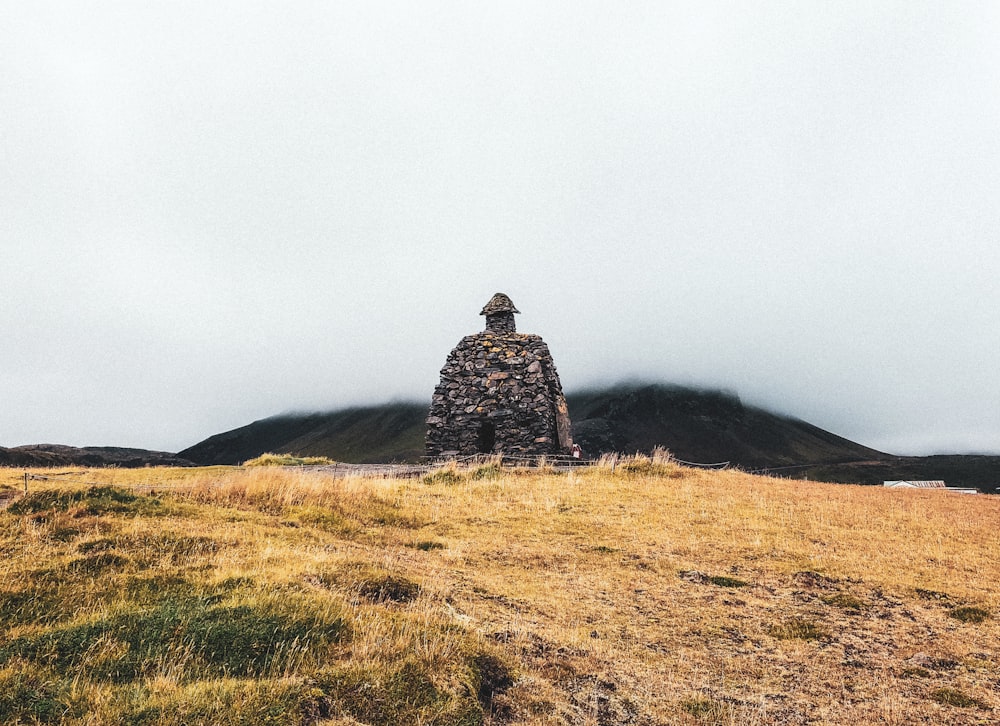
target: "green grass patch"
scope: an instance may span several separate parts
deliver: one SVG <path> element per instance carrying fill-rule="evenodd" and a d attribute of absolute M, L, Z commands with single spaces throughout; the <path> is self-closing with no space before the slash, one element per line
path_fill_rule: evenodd
<path fill-rule="evenodd" d="M 826 604 L 840 608 L 852 612 L 860 612 L 866 608 L 867 604 L 849 593 L 838 593 L 834 595 L 822 597 L 821 600 Z"/>
<path fill-rule="evenodd" d="M 406 546 L 422 551 L 428 551 L 441 550 L 445 548 L 445 544 L 441 542 L 430 540 L 424 540 L 426 541 L 421 541 L 410 543 Z"/>
<path fill-rule="evenodd" d="M 349 562 L 336 569 L 308 576 L 307 580 L 326 588 L 336 588 L 346 593 L 354 592 L 373 603 L 384 603 L 388 602 L 405 603 L 415 600 L 421 593 L 420 585 L 404 576 L 364 562 Z"/>
<path fill-rule="evenodd" d="M 717 586 L 731 588 L 741 588 L 750 586 L 748 582 L 736 578 L 725 576 L 709 576 L 708 582 Z"/>
<path fill-rule="evenodd" d="M 232 589 L 225 582 L 214 585 L 196 585 L 177 573 L 141 571 L 135 572 L 127 559 L 113 553 L 99 553 L 72 561 L 65 569 L 30 571 L 22 574 L 4 590 L 0 592 L 0 629 L 21 625 L 46 627 L 78 617 L 79 613 L 110 606 L 140 610 L 158 606 L 166 601 L 183 602 L 199 601 L 205 604 L 215 604 L 225 598 Z"/>
<path fill-rule="evenodd" d="M 477 467 L 470 472 L 470 478 L 477 481 L 484 480 L 492 480 L 501 477 L 505 472 L 504 468 L 499 463 L 489 463 Z"/>
<path fill-rule="evenodd" d="M 175 563 L 190 557 L 215 554 L 224 546 L 218 540 L 203 536 L 180 536 L 156 531 L 137 534 L 120 535 L 79 542 L 76 547 L 77 551 L 86 555 L 105 552 L 125 553 L 140 561 L 155 561 L 167 557 Z"/>
<path fill-rule="evenodd" d="M 407 529 L 418 529 L 426 525 L 427 521 L 415 515 L 405 512 L 399 504 L 374 496 L 361 507 L 354 514 L 363 525 L 383 527 L 389 526 Z"/>
<path fill-rule="evenodd" d="M 167 601 L 190 601 L 202 596 L 202 590 L 186 578 L 177 574 L 166 573 L 131 575 L 123 580 L 122 587 L 123 596 L 137 606 L 146 605 L 154 605 Z"/>
<path fill-rule="evenodd" d="M 62 591 L 42 584 L 33 583 L 23 590 L 0 592 L 0 626 L 7 627 L 22 624 L 46 625 L 69 617 L 76 606 L 67 601 Z"/>
<path fill-rule="evenodd" d="M 948 612 L 948 616 L 965 623 L 978 624 L 983 622 L 991 617 L 990 612 L 982 608 L 970 606 L 961 606 L 953 609 Z"/>
<path fill-rule="evenodd" d="M 826 639 L 830 634 L 820 625 L 808 619 L 795 617 L 778 624 L 773 625 L 768 628 L 769 635 L 780 640 L 789 640 L 794 639 L 809 640 Z"/>
<path fill-rule="evenodd" d="M 989 709 L 988 705 L 977 699 L 968 695 L 957 689 L 947 687 L 944 687 L 933 690 L 930 694 L 930 699 L 940 704 L 963 708 L 969 708 L 974 707 L 984 709 Z"/>
<path fill-rule="evenodd" d="M 110 552 L 101 552 L 72 560 L 67 566 L 67 569 L 75 574 L 80 574 L 92 577 L 102 575 L 108 570 L 116 571 L 125 568 L 130 562 L 129 558 Z"/>
<path fill-rule="evenodd" d="M 466 478 L 453 467 L 444 467 L 424 476 L 422 480 L 424 484 L 432 485 L 436 484 L 451 485 L 459 484 Z"/>
<path fill-rule="evenodd" d="M 448 663 L 448 674 L 418 659 L 410 657 L 395 663 L 384 663 L 380 668 L 373 665 L 345 664 L 321 669 L 315 677 L 318 710 L 323 717 L 349 716 L 364 724 L 434 724 L 442 726 L 481 726 L 491 714 L 497 723 L 504 722 L 505 709 L 495 699 L 514 685 L 513 673 L 502 660 L 491 653 L 473 650 L 456 662 Z"/>
<path fill-rule="evenodd" d="M 67 716 L 72 715 L 73 705 L 70 695 L 71 684 L 69 679 L 60 678 L 50 670 L 24 661 L 19 661 L 0 668 L 0 723 L 9 724 L 57 723 Z"/>
<path fill-rule="evenodd" d="M 399 575 L 383 574 L 360 579 L 357 586 L 359 594 L 369 600 L 376 603 L 389 602 L 404 603 L 413 601 L 419 596 L 421 589 L 417 583 Z"/>
<path fill-rule="evenodd" d="M 28 515 L 62 511 L 67 511 L 71 508 L 77 509 L 77 516 L 96 516 L 108 514 L 152 515 L 165 513 L 161 500 L 151 496 L 140 496 L 126 490 L 109 486 L 95 486 L 84 490 L 67 491 L 61 490 L 42 490 L 30 493 L 10 506 L 7 511 L 16 515 Z"/>
<path fill-rule="evenodd" d="M 296 652 L 338 641 L 347 635 L 347 623 L 339 613 L 322 612 L 285 594 L 281 601 L 287 609 L 254 604 L 216 605 L 213 598 L 169 599 L 149 608 L 124 610 L 94 620 L 56 627 L 42 633 L 20 636 L 0 646 L 0 666 L 16 659 L 42 659 L 65 673 L 77 671 L 85 665 L 92 677 L 119 683 L 128 682 L 151 675 L 163 662 L 179 652 L 197 664 L 195 670 L 211 676 L 250 676 L 266 674 L 273 664 Z M 103 643 L 114 657 L 96 658 L 93 649 Z"/>
<path fill-rule="evenodd" d="M 594 552 L 600 554 L 613 554 L 618 552 L 621 550 L 605 545 L 597 545 L 589 548 L 591 552 Z"/>
<path fill-rule="evenodd" d="M 322 506 L 306 505 L 286 507 L 281 511 L 289 520 L 285 523 L 291 525 L 302 524 L 317 528 L 347 539 L 355 539 L 369 528 L 396 527 L 404 529 L 418 529 L 426 525 L 425 520 L 406 512 L 396 502 L 373 496 L 352 508 L 347 508 L 337 504 Z"/>
<path fill-rule="evenodd" d="M 731 715 L 731 709 L 725 704 L 710 698 L 702 697 L 695 697 L 682 700 L 680 704 L 681 709 L 685 712 L 699 720 L 703 720 L 715 722 L 726 719 Z"/>
<path fill-rule="evenodd" d="M 62 542 L 70 542 L 82 534 L 82 530 L 77 527 L 65 526 L 54 526 L 49 536 L 53 541 Z"/>

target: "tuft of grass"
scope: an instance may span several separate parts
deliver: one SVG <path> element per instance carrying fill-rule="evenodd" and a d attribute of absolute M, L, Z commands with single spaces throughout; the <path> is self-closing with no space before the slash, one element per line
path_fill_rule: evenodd
<path fill-rule="evenodd" d="M 612 471 L 626 475 L 656 478 L 682 478 L 686 473 L 666 448 L 656 447 L 649 456 L 638 454 L 631 456 L 619 457 L 618 455 L 602 456 L 595 468 L 604 469 L 610 467 Z"/>
<path fill-rule="evenodd" d="M 714 576 L 695 570 L 682 570 L 678 572 L 678 577 L 687 582 L 691 582 L 697 584 L 712 584 L 720 587 L 737 588 L 749 587 L 749 583 L 743 580 L 734 577 L 718 575 Z"/>
<path fill-rule="evenodd" d="M 335 569 L 322 571 L 317 574 L 308 575 L 306 579 L 325 588 L 338 590 L 345 593 L 355 593 L 372 603 L 408 603 L 417 599 L 422 590 L 418 583 L 397 572 L 390 572 L 383 568 L 361 561 L 347 562 Z"/>
<path fill-rule="evenodd" d="M 659 478 L 679 478 L 685 475 L 680 466 L 672 463 L 656 461 L 644 455 L 640 454 L 618 460 L 614 472 L 626 475 Z"/>
<path fill-rule="evenodd" d="M 971 606 L 961 606 L 952 609 L 948 612 L 948 616 L 964 623 L 980 624 L 991 617 L 990 612 L 982 608 Z"/>
<path fill-rule="evenodd" d="M 737 578 L 726 576 L 708 576 L 708 582 L 716 586 L 732 588 L 739 588 L 748 587 L 749 583 L 743 580 Z"/>
<path fill-rule="evenodd" d="M 228 591 L 224 583 L 216 588 L 202 588 L 190 580 L 177 574 L 166 574 L 160 573 L 148 574 L 128 576 L 121 584 L 123 594 L 128 602 L 153 606 L 165 601 L 189 601 L 199 597 L 205 601 L 221 598 L 221 594 Z"/>
<path fill-rule="evenodd" d="M 943 687 L 934 690 L 930 694 L 930 699 L 938 703 L 945 705 L 963 708 L 969 708 L 974 707 L 982 709 L 989 709 L 988 705 L 977 699 L 968 695 L 957 689 L 949 687 Z"/>
<path fill-rule="evenodd" d="M 408 546 L 421 551 L 426 551 L 441 550 L 445 548 L 445 544 L 439 541 L 427 540 L 415 542 L 406 545 Z"/>
<path fill-rule="evenodd" d="M 91 576 L 96 576 L 107 570 L 120 570 L 129 564 L 130 560 L 126 557 L 111 552 L 101 552 L 72 560 L 67 566 L 70 571 Z"/>
<path fill-rule="evenodd" d="M 810 640 L 825 639 L 829 637 L 829 633 L 820 625 L 809 619 L 798 617 L 793 617 L 779 624 L 771 625 L 768 629 L 769 634 L 773 637 L 780 640 L 789 640 L 793 639 Z"/>
<path fill-rule="evenodd" d="M 605 545 L 597 545 L 591 547 L 590 551 L 600 554 L 614 554 L 620 551 L 616 548 Z"/>
<path fill-rule="evenodd" d="M 433 485 L 433 484 L 454 485 L 465 481 L 466 477 L 458 469 L 457 463 L 453 459 L 443 466 L 424 476 L 422 480 L 424 484 Z"/>
<path fill-rule="evenodd" d="M 850 593 L 839 593 L 829 596 L 825 596 L 820 599 L 825 603 L 846 610 L 853 612 L 860 612 L 866 608 L 867 604 Z"/>
<path fill-rule="evenodd" d="M 495 462 L 491 462 L 472 469 L 469 475 L 473 481 L 489 480 L 493 480 L 502 476 L 505 471 L 501 463 Z"/>
<path fill-rule="evenodd" d="M 728 722 L 732 715 L 731 709 L 725 704 L 710 698 L 701 696 L 684 699 L 680 702 L 680 706 L 683 711 L 699 720 L 704 720 L 714 722 Z"/>
<path fill-rule="evenodd" d="M 29 625 L 46 625 L 70 617 L 75 606 L 65 601 L 60 588 L 49 587 L 46 583 L 33 583 L 27 587 L 19 590 L 0 592 L 0 626 Z"/>
<path fill-rule="evenodd" d="M 242 463 L 244 467 L 266 467 L 323 466 L 336 464 L 336 462 L 326 457 L 299 457 L 289 454 L 265 453 L 255 458 Z"/>
<path fill-rule="evenodd" d="M 361 578 L 357 585 L 359 594 L 371 601 L 377 603 L 391 602 L 402 603 L 411 602 L 419 596 L 421 589 L 417 583 L 401 576 L 389 574 L 384 574 Z"/>
<path fill-rule="evenodd" d="M 481 726 L 484 722 L 483 708 L 476 697 L 481 687 L 474 664 L 466 662 L 461 665 L 470 687 L 458 689 L 442 688 L 438 683 L 442 674 L 415 658 L 406 658 L 401 662 L 390 664 L 348 663 L 325 667 L 314 675 L 314 709 L 319 716 L 345 715 L 363 724 L 438 724 L 442 726 Z"/>
<path fill-rule="evenodd" d="M 65 526 L 60 526 L 58 527 L 54 527 L 50 535 L 53 540 L 60 542 L 67 542 L 71 541 L 82 534 L 83 530 L 77 527 Z"/>
<path fill-rule="evenodd" d="M 500 710 L 495 702 L 495 698 L 509 690 L 514 684 L 514 677 L 512 672 L 502 659 L 491 653 L 481 652 L 473 656 L 471 660 L 474 678 L 479 683 L 476 692 L 478 702 L 486 713 L 494 713 Z"/>

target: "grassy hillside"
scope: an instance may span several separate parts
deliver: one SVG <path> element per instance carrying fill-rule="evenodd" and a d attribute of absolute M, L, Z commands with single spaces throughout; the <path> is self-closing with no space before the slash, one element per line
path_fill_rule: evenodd
<path fill-rule="evenodd" d="M 445 468 L 422 479 L 333 479 L 328 473 L 265 468 L 45 471 L 50 479 L 0 513 L 0 723 L 253 724 L 789 724 L 995 723 L 1000 709 L 1000 574 L 994 546 L 1000 501 L 993 497 L 811 483 L 682 468 L 668 461 L 637 459 L 565 473 L 509 471 L 490 464 L 471 470 Z M 21 488 L 21 471 L 0 470 L 0 493 Z"/>

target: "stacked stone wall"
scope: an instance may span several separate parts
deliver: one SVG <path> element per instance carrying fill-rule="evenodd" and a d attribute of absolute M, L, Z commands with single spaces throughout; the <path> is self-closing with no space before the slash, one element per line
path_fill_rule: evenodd
<path fill-rule="evenodd" d="M 429 456 L 446 456 L 485 453 L 525 454 L 532 455 L 563 452 L 571 446 L 568 412 L 557 373 L 548 347 L 539 336 L 505 330 L 508 317 L 512 328 L 513 316 L 489 316 L 487 331 L 464 337 L 448 357 L 442 370 L 440 382 L 434 392 L 427 423 L 426 451 Z"/>

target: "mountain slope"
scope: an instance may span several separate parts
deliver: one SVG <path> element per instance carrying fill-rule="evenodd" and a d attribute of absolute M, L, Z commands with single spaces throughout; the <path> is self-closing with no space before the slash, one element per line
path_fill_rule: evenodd
<path fill-rule="evenodd" d="M 703 462 L 726 461 L 747 468 L 842 462 L 883 457 L 883 454 L 802 422 L 743 405 L 736 396 L 713 391 L 700 391 L 674 386 L 650 385 L 588 392 L 567 396 L 576 439 L 590 457 L 613 451 L 633 453 L 664 445 L 681 459 Z M 415 461 L 422 455 L 427 406 L 419 404 L 392 404 L 383 406 L 361 407 L 321 414 L 287 415 L 265 419 L 212 437 L 178 454 L 200 464 L 236 464 L 267 452 L 326 456 L 343 462 Z"/>
<path fill-rule="evenodd" d="M 759 468 L 878 459 L 886 455 L 794 418 L 781 416 L 743 404 L 736 395 L 717 391 L 703 391 L 678 386 L 648 385 L 637 387 L 624 387 L 581 393 L 569 397 L 570 412 L 574 425 L 574 438 L 589 454 L 618 450 L 628 453 L 648 451 L 657 446 L 664 446 L 680 459 L 705 463 L 727 461 L 745 468 Z"/>
<path fill-rule="evenodd" d="M 427 407 L 423 404 L 402 403 L 368 407 L 357 407 L 332 412 L 277 416 L 258 421 L 234 430 L 215 435 L 177 454 L 203 465 L 238 464 L 267 452 L 292 454 L 304 456 L 325 456 L 338 461 L 365 463 L 416 461 L 422 455 Z"/>

